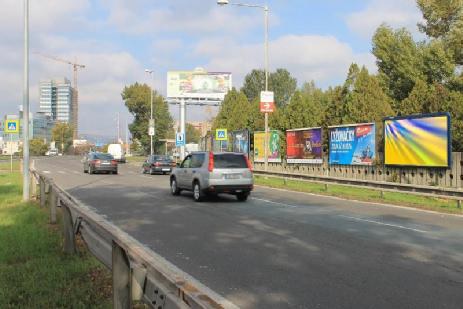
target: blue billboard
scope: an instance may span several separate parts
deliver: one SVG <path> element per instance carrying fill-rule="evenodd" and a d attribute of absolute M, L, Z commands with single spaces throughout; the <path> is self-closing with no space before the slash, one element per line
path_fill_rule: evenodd
<path fill-rule="evenodd" d="M 371 123 L 367 124 L 361 124 L 341 126 L 333 127 L 329 127 L 329 164 L 352 165 L 372 165 L 374 162 L 376 157 L 375 136 L 375 124 Z"/>

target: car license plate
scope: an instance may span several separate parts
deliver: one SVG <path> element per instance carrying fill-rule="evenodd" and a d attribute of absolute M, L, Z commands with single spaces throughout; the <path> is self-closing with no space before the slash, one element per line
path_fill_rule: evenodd
<path fill-rule="evenodd" d="M 168 168 L 163 168 L 162 171 L 170 171 L 170 169 Z"/>
<path fill-rule="evenodd" d="M 223 178 L 228 179 L 238 179 L 240 175 L 238 174 L 226 174 L 224 175 L 225 177 Z"/>
<path fill-rule="evenodd" d="M 102 165 L 109 165 L 111 163 L 107 162 L 102 162 Z"/>

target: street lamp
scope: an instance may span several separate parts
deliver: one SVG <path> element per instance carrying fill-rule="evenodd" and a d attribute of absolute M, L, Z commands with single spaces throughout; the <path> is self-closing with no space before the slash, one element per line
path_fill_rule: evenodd
<path fill-rule="evenodd" d="M 150 117 L 149 126 L 150 144 L 150 155 L 153 155 L 153 142 L 154 128 L 153 109 L 153 101 L 154 81 L 154 72 L 153 70 L 145 69 L 145 73 L 150 74 L 152 78 L 152 85 L 150 93 L 151 94 L 150 105 Z"/>
<path fill-rule="evenodd" d="M 24 0 L 24 73 L 23 106 L 23 197 L 23 201 L 28 201 L 30 198 L 30 186 L 29 171 L 30 165 L 29 142 L 29 112 L 30 108 L 29 103 L 29 0 Z"/>
<path fill-rule="evenodd" d="M 265 77 L 265 91 L 268 91 L 268 80 L 269 72 L 268 65 L 269 67 L 268 54 L 268 25 L 269 7 L 266 5 L 261 5 L 241 3 L 235 3 L 228 0 L 217 0 L 217 4 L 221 6 L 227 5 L 231 5 L 243 7 L 258 8 L 264 10 L 264 22 L 265 32 L 264 45 Z M 265 112 L 265 131 L 264 146 L 265 166 L 265 170 L 269 169 L 268 168 L 268 145 L 267 147 L 268 140 L 268 112 Z"/>

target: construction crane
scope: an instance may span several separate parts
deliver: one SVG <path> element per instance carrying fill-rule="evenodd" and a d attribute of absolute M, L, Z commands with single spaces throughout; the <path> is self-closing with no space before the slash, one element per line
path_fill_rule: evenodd
<path fill-rule="evenodd" d="M 46 58 L 71 65 L 73 69 L 73 89 L 74 89 L 72 97 L 72 120 L 71 120 L 73 131 L 73 139 L 78 139 L 78 91 L 77 84 L 78 78 L 77 73 L 79 69 L 85 68 L 85 65 L 77 63 L 77 61 L 72 62 L 72 61 L 62 59 L 57 57 L 44 54 L 38 52 L 34 52 L 34 53 Z"/>

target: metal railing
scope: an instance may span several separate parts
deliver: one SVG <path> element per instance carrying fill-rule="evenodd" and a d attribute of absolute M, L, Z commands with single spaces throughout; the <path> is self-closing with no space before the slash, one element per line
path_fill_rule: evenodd
<path fill-rule="evenodd" d="M 378 181 L 351 179 L 335 177 L 310 175 L 306 174 L 271 171 L 267 171 L 256 169 L 254 171 L 255 175 L 260 175 L 281 178 L 285 180 L 291 179 L 307 181 L 315 183 L 324 184 L 327 189 L 329 184 L 335 184 L 352 187 L 373 189 L 379 191 L 383 196 L 383 192 L 389 192 L 404 193 L 446 199 L 452 199 L 457 201 L 457 206 L 460 210 L 462 208 L 463 194 L 463 190 L 455 188 L 442 187 L 406 184 Z"/>
<path fill-rule="evenodd" d="M 205 286 L 163 258 L 117 227 L 110 223 L 100 215 L 70 195 L 56 184 L 52 179 L 31 168 L 31 193 L 34 198 L 38 197 L 41 207 L 48 207 L 50 214 L 50 223 L 57 224 L 57 214 L 62 214 L 63 241 L 63 251 L 69 254 L 76 253 L 76 240 L 77 234 L 81 237 L 92 254 L 112 271 L 113 297 L 113 308 L 131 308 L 135 302 L 142 302 L 155 309 L 184 308 L 239 308 Z M 61 212 L 57 212 L 57 207 L 61 207 Z"/>

